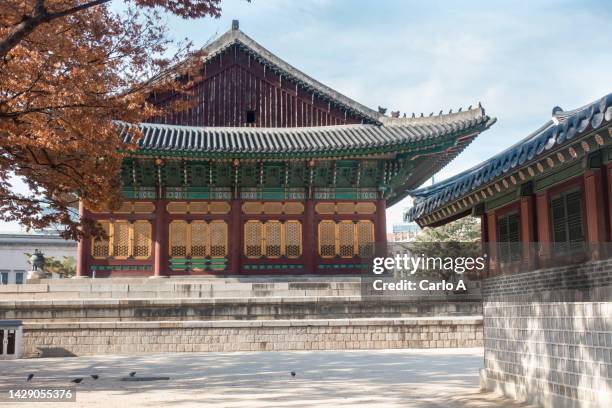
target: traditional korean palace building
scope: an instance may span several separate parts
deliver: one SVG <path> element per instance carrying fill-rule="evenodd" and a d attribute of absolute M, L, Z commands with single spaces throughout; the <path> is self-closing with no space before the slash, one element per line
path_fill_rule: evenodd
<path fill-rule="evenodd" d="M 125 202 L 120 209 L 111 213 L 90 213 L 83 210 L 85 216 L 98 220 L 108 233 L 109 240 L 82 241 L 79 246 L 78 274 L 85 276 L 164 276 L 182 274 L 321 274 L 357 272 L 362 264 L 361 258 L 371 253 L 375 243 L 386 242 L 385 208 L 402 199 L 408 191 L 419 186 L 460 153 L 478 135 L 495 123 L 480 106 L 453 113 L 400 117 L 399 111 L 386 116 L 383 109 L 373 110 L 354 101 L 297 70 L 245 35 L 234 21 L 231 29 L 205 48 L 201 66 L 202 79 L 192 87 L 197 103 L 191 109 L 163 117 L 156 117 L 138 125 L 144 136 L 138 142 L 138 150 L 125 159 L 121 175 Z M 152 101 L 163 106 L 181 96 L 157 94 Z M 130 142 L 129 124 L 118 123 L 125 141 Z"/>
<path fill-rule="evenodd" d="M 482 240 L 487 243 L 490 256 L 490 274 L 546 267 L 569 261 L 582 261 L 602 257 L 611 238 L 612 224 L 611 204 L 612 189 L 612 93 L 581 108 L 566 111 L 556 106 L 552 112 L 552 118 L 534 132 L 513 146 L 473 168 L 429 187 L 411 191 L 416 203 L 405 215 L 406 220 L 415 220 L 422 227 L 436 227 L 468 215 L 480 216 L 482 221 Z"/>

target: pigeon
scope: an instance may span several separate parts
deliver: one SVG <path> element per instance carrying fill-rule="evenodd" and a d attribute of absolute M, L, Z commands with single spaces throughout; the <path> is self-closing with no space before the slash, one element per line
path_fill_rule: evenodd
<path fill-rule="evenodd" d="M 96 380 L 100 377 L 96 374 L 92 374 L 91 377 L 92 378 L 95 380 Z"/>
<path fill-rule="evenodd" d="M 81 378 L 76 378 L 70 381 L 77 384 L 78 384 L 82 382 L 83 379 Z"/>
<path fill-rule="evenodd" d="M 34 376 L 35 375 L 31 373 L 27 376 L 27 380 L 28 382 L 31 381 Z"/>
<path fill-rule="evenodd" d="M 293 377 L 297 376 L 296 375 L 295 371 L 291 371 L 291 376 Z"/>
<path fill-rule="evenodd" d="M 134 377 L 136 374 L 136 372 L 134 371 L 132 372 L 130 372 L 129 375 L 130 377 Z"/>

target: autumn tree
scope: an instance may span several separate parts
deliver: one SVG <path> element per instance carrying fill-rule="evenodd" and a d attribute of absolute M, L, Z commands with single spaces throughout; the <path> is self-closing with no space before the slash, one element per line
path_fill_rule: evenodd
<path fill-rule="evenodd" d="M 123 153 L 135 147 L 123 145 L 113 124 L 114 120 L 137 123 L 160 111 L 147 101 L 152 91 L 175 91 L 188 95 L 198 58 L 186 58 L 191 50 L 189 42 L 174 43 L 161 19 L 163 13 L 170 13 L 188 19 L 220 15 L 219 0 L 125 0 L 112 9 L 109 0 L 1 0 L 0 5 L 0 220 L 18 221 L 27 228 L 39 229 L 61 224 L 63 237 L 72 238 L 95 231 L 94 227 L 71 217 L 80 198 L 89 210 L 116 206 L 120 198 L 118 176 Z M 11 187 L 11 179 L 20 178 L 29 186 L 30 193 L 20 193 Z M 164 109 L 181 109 L 179 104 Z"/>

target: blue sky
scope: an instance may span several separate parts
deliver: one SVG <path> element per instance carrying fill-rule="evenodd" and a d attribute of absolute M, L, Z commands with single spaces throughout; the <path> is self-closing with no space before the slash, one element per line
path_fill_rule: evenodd
<path fill-rule="evenodd" d="M 229 29 L 232 19 L 238 19 L 242 30 L 272 52 L 304 72 L 361 103 L 374 108 L 380 105 L 394 111 L 425 113 L 454 110 L 481 102 L 489 114 L 499 120 L 435 177 L 440 180 L 467 169 L 516 142 L 548 120 L 555 105 L 570 110 L 612 92 L 612 53 L 610 49 L 610 22 L 612 18 L 612 1 L 459 1 L 263 0 L 227 0 L 222 3 L 222 18 L 187 21 L 177 18 L 167 18 L 170 31 L 175 39 L 190 38 L 197 46 Z M 388 227 L 399 221 L 407 204 L 405 200 L 388 210 Z M 0 224 L 0 231 L 19 229 L 16 225 Z"/>

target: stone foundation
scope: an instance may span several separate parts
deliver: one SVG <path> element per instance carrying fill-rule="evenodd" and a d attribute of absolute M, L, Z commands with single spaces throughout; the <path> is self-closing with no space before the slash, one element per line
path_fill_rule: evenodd
<path fill-rule="evenodd" d="M 243 321 L 213 321 L 82 323 L 25 323 L 24 328 L 24 357 L 45 357 L 102 354 L 135 353 L 233 351 L 389 349 L 413 348 L 482 347 L 482 319 L 473 317 L 455 317 L 451 318 L 369 319 Z"/>
<path fill-rule="evenodd" d="M 486 388 L 503 392 L 507 396 L 537 404 L 547 408 L 580 407 L 612 407 L 612 285 L 612 261 L 601 261 L 572 267 L 554 268 L 515 275 L 495 277 L 484 282 L 483 289 L 485 299 L 483 308 L 485 345 L 485 367 L 484 380 Z"/>

